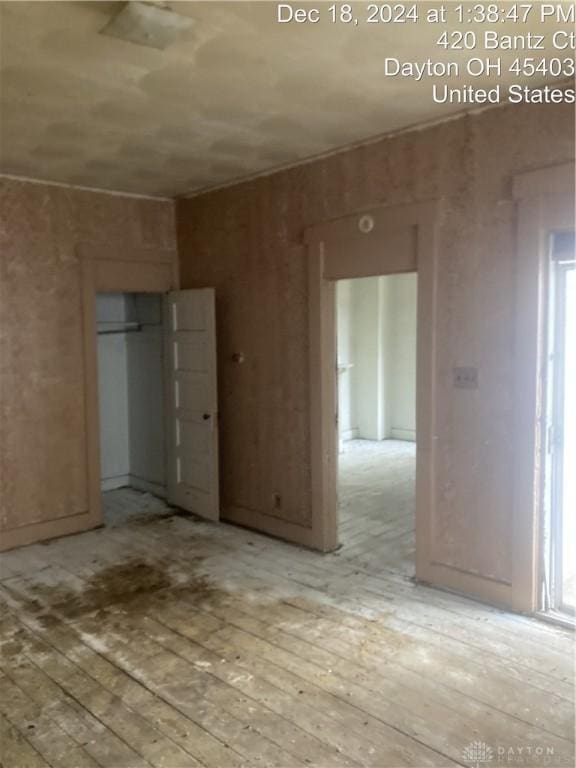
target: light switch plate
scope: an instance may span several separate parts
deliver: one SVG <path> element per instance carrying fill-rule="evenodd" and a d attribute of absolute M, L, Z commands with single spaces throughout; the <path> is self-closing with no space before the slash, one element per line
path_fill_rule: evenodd
<path fill-rule="evenodd" d="M 478 368 L 474 367 L 456 367 L 452 369 L 453 385 L 455 388 L 468 389 L 478 389 Z"/>

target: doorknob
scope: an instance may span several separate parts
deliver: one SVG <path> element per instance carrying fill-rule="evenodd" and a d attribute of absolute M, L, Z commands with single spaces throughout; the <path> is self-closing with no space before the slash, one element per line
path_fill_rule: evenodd
<path fill-rule="evenodd" d="M 204 413 L 202 418 L 204 419 L 202 420 L 209 420 L 211 417 L 211 415 L 207 413 Z"/>

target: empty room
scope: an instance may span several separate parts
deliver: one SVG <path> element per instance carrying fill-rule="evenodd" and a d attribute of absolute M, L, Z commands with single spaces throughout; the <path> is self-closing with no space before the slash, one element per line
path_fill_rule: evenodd
<path fill-rule="evenodd" d="M 5 768 L 300 768 L 461 768 L 574 765 L 576 572 L 575 57 L 575 3 L 365 3 L 0 1 L 0 764 Z"/>
<path fill-rule="evenodd" d="M 415 564 L 415 499 L 416 407 L 417 273 L 407 273 L 338 281 L 337 286 L 337 354 L 339 469 L 338 483 L 339 499 L 338 537 L 342 547 L 341 556 L 364 565 L 374 559 L 380 566 L 413 576 Z"/>

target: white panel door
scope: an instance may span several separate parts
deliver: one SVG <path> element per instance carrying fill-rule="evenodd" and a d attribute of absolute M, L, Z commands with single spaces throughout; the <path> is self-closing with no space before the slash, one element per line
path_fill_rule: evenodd
<path fill-rule="evenodd" d="M 168 419 L 168 448 L 167 455 L 168 499 L 169 503 L 208 519 L 219 520 L 217 393 L 215 319 L 215 293 L 213 288 L 169 292 L 167 299 Z"/>

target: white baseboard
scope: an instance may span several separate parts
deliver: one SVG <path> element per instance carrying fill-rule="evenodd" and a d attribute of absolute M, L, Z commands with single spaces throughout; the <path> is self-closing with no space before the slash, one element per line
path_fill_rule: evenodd
<path fill-rule="evenodd" d="M 414 442 L 416 442 L 416 430 L 406 430 L 398 428 L 391 428 L 390 433 L 390 437 L 393 439 Z"/>
<path fill-rule="evenodd" d="M 136 490 L 149 493 L 159 498 L 166 499 L 166 490 L 163 485 L 145 480 L 134 475 L 130 475 L 128 485 Z"/>
<path fill-rule="evenodd" d="M 343 431 L 340 435 L 339 439 L 343 442 L 356 439 L 358 438 L 359 431 L 357 427 L 352 429 Z"/>
<path fill-rule="evenodd" d="M 102 492 L 112 491 L 120 488 L 129 486 L 131 483 L 130 477 L 131 476 L 127 475 L 114 476 L 116 477 L 105 478 L 101 479 L 101 488 Z"/>

